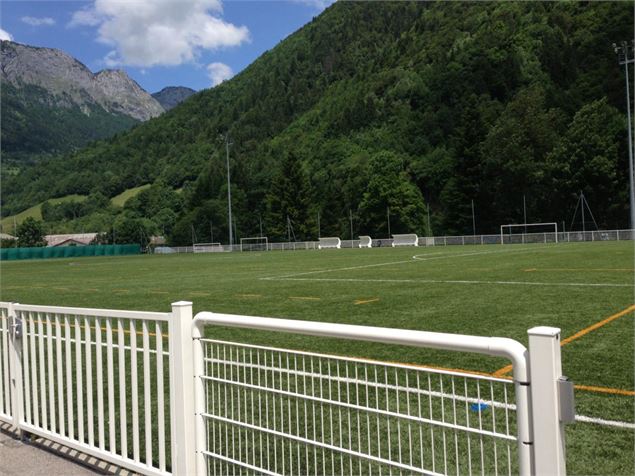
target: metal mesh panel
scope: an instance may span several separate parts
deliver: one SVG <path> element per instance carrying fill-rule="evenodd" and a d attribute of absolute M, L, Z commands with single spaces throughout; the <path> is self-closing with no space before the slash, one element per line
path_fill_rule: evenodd
<path fill-rule="evenodd" d="M 514 401 L 514 387 L 511 381 L 484 376 L 387 363 L 208 340 L 202 340 L 205 358 L 204 382 L 206 399 L 205 423 L 207 442 L 205 451 L 208 474 L 230 474 L 255 471 L 266 474 L 478 474 L 510 474 L 518 472 L 516 444 L 516 415 Z"/>

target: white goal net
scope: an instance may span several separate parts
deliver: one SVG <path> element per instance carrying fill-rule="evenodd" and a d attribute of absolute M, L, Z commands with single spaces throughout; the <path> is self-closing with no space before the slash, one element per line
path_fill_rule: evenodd
<path fill-rule="evenodd" d="M 267 237 L 248 237 L 246 238 L 240 238 L 240 247 L 241 251 L 268 251 L 268 241 Z"/>
<path fill-rule="evenodd" d="M 544 243 L 558 243 L 558 225 L 554 222 L 549 223 L 539 223 L 511 224 L 501 225 L 500 238 L 502 244 Z"/>
<path fill-rule="evenodd" d="M 219 252 L 224 252 L 223 246 L 219 243 L 198 243 L 193 245 L 192 249 L 194 253 L 198 253 Z"/>

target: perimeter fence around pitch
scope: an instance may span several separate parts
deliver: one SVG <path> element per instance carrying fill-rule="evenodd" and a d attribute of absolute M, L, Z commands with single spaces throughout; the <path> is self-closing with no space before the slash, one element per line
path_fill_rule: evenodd
<path fill-rule="evenodd" d="M 607 230 L 585 231 L 525 233 L 506 235 L 497 234 L 475 235 L 447 236 L 419 237 L 418 246 L 422 247 L 433 246 L 476 245 L 525 244 L 565 243 L 586 242 L 622 241 L 631 241 L 635 239 L 635 230 L 625 229 L 621 230 Z M 266 251 L 285 251 L 318 250 L 320 241 L 301 241 L 297 242 L 269 242 Z M 193 253 L 195 249 L 191 246 L 177 247 L 162 246 L 154 249 L 154 254 Z M 393 238 L 372 238 L 372 248 L 383 247 L 392 247 Z M 341 240 L 341 249 L 352 248 L 359 249 L 360 239 L 354 240 Z M 213 250 L 223 252 L 236 251 L 241 252 L 241 245 L 222 245 Z"/>
<path fill-rule="evenodd" d="M 204 312 L 193 315 L 191 302 L 173 302 L 171 312 L 156 312 L 60 307 L 0 302 L 0 419 L 21 433 L 34 434 L 141 474 L 161 476 L 250 473 L 269 474 L 348 474 L 352 473 L 461 474 L 553 474 L 564 475 L 566 471 L 564 449 L 564 423 L 573 421 L 572 404 L 563 398 L 559 329 L 542 326 L 528 330 L 529 349 L 513 339 Z M 482 373 L 454 371 L 283 348 L 214 339 L 216 327 L 248 328 L 254 335 L 266 331 L 395 345 L 504 357 L 513 364 L 513 379 L 505 379 Z"/>

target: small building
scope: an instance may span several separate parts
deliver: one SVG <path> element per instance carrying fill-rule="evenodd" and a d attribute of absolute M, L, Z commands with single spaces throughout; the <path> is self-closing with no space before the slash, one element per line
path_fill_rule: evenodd
<path fill-rule="evenodd" d="M 85 246 L 90 244 L 94 240 L 98 233 L 85 233 L 81 234 L 70 234 L 48 235 L 44 237 L 48 247 L 69 246 Z"/>
<path fill-rule="evenodd" d="M 0 233 L 0 240 L 5 240 L 9 241 L 18 239 L 14 236 L 6 233 Z"/>

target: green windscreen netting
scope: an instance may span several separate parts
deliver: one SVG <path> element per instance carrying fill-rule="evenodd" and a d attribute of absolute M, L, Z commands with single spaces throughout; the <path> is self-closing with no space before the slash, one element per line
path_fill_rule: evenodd
<path fill-rule="evenodd" d="M 98 245 L 76 246 L 48 247 L 12 248 L 6 248 L 0 249 L 0 260 L 40 259 L 91 256 L 111 256 L 141 254 L 141 247 L 137 244 L 119 244 L 115 245 Z"/>

